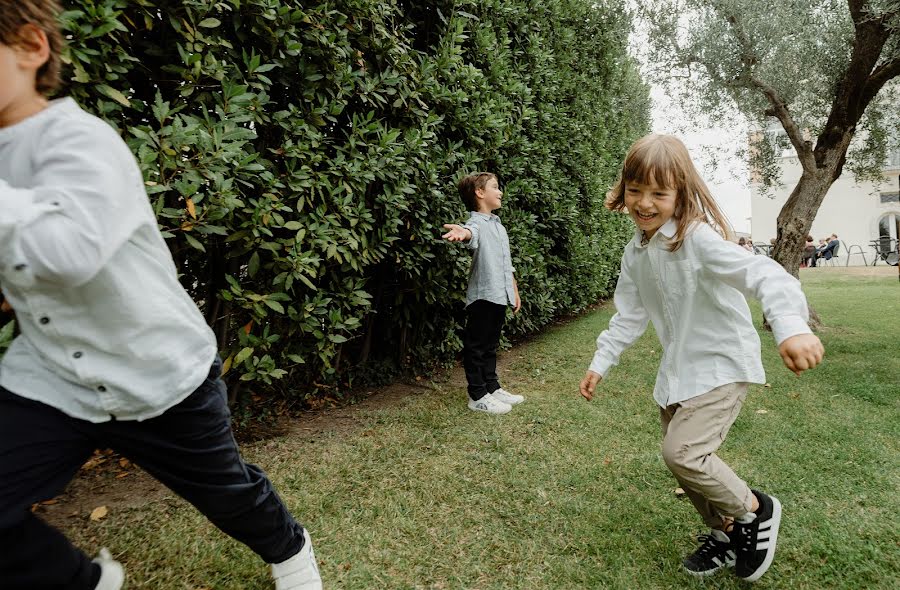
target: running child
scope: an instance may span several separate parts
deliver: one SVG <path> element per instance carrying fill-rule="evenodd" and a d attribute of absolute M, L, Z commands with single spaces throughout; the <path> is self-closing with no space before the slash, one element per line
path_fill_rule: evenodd
<path fill-rule="evenodd" d="M 653 394 L 659 407 L 663 435 L 662 456 L 711 532 L 700 537 L 701 546 L 682 561 L 690 575 L 707 575 L 723 567 L 735 566 L 737 576 L 752 582 L 760 578 L 773 561 L 783 506 L 777 498 L 751 487 L 715 454 L 740 411 L 750 383 L 766 382 L 760 355 L 760 341 L 744 296 L 760 300 L 785 365 L 797 374 L 820 364 L 825 350 L 808 328 L 808 305 L 798 282 L 770 257 L 756 256 L 726 239 L 729 225 L 699 175 L 683 143 L 674 137 L 652 134 L 637 141 L 628 152 L 618 181 L 607 197 L 606 207 L 618 211 L 627 210 L 637 226 L 634 238 L 626 245 L 614 298 L 616 313 L 597 340 L 597 351 L 579 389 L 589 402 L 599 381 L 652 322 L 664 351 Z"/>
<path fill-rule="evenodd" d="M 124 569 L 105 549 L 93 561 L 30 511 L 31 504 L 57 496 L 96 448 L 114 448 L 191 503 L 222 531 L 244 543 L 271 565 L 276 590 L 322 590 L 321 580 L 308 533 L 295 521 L 260 468 L 242 461 L 232 433 L 216 340 L 197 307 L 179 283 L 176 267 L 157 226 L 138 165 L 124 142 L 110 126 L 82 110 L 72 99 L 46 100 L 58 84 L 62 38 L 56 20 L 60 8 L 55 0 L 0 0 L 0 284 L 21 330 L 0 363 L 0 586 L 5 590 L 65 589 L 70 590 L 119 590 L 124 583 Z"/>

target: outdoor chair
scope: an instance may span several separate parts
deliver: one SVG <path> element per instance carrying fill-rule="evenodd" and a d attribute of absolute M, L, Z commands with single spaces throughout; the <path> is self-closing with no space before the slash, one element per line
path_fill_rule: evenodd
<path fill-rule="evenodd" d="M 848 246 L 844 241 L 841 241 L 843 248 L 846 252 L 846 259 L 845 266 L 849 266 L 850 258 L 855 255 L 861 256 L 863 259 L 863 264 L 865 267 L 868 263 L 864 251 L 860 245 L 856 244 Z M 858 252 L 853 252 L 855 248 Z"/>
<path fill-rule="evenodd" d="M 900 252 L 898 252 L 898 240 L 889 238 L 881 238 L 877 240 L 874 240 L 871 244 L 875 251 L 875 257 L 873 261 L 873 266 L 877 265 L 877 261 L 881 260 L 892 266 L 896 266 L 900 260 Z"/>
<path fill-rule="evenodd" d="M 830 266 L 835 266 L 838 262 L 838 260 L 841 242 L 839 240 L 832 248 L 827 248 L 823 253 L 822 262 L 826 263 Z M 827 259 L 823 256 L 830 251 L 831 257 Z"/>

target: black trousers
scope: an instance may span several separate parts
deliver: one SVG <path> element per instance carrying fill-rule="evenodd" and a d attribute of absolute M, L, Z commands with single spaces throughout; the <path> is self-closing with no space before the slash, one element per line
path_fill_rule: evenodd
<path fill-rule="evenodd" d="M 224 383 L 220 378 L 221 362 L 217 360 L 205 382 L 183 401 L 158 417 L 142 421 L 114 421 L 97 424 L 75 419 L 47 405 L 26 399 L 0 388 L 0 587 L 4 590 L 40 590 L 45 589 L 94 590 L 100 571 L 84 553 L 74 547 L 64 536 L 29 512 L 32 504 L 58 495 L 96 448 L 112 448 L 134 462 L 193 505 L 225 533 L 249 546 L 268 563 L 277 563 L 294 556 L 303 546 L 303 529 L 289 513 L 262 470 L 242 461 L 232 433 Z"/>
<path fill-rule="evenodd" d="M 496 370 L 496 353 L 505 319 L 506 306 L 478 299 L 466 308 L 467 318 L 464 336 L 463 361 L 468 385 L 468 394 L 471 399 L 477 400 L 501 387 Z"/>

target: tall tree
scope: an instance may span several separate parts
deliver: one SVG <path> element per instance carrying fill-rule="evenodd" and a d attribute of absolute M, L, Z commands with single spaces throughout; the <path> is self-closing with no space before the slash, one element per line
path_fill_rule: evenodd
<path fill-rule="evenodd" d="M 649 31 L 647 49 L 657 79 L 671 90 L 691 112 L 702 112 L 715 118 L 734 107 L 761 130 L 777 119 L 798 158 L 803 171 L 778 217 L 774 258 L 797 277 L 803 244 L 828 189 L 848 166 L 859 178 L 882 179 L 882 168 L 893 138 L 888 128 L 896 128 L 898 99 L 890 81 L 900 75 L 900 0 L 657 0 L 639 8 Z M 752 164 L 768 187 L 777 182 L 774 145 L 760 133 L 749 150 Z"/>

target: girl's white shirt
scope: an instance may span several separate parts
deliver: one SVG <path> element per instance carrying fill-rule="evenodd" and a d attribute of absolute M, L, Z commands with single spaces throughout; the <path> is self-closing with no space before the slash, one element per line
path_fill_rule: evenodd
<path fill-rule="evenodd" d="M 808 324 L 808 306 L 799 282 L 773 260 L 763 255 L 755 255 L 724 239 L 707 223 L 696 223 L 690 229 L 681 248 L 674 252 L 668 250 L 669 240 L 676 234 L 677 222 L 673 218 L 659 229 L 646 245 L 642 245 L 640 230 L 625 248 L 614 299 L 617 312 L 610 321 L 608 329 L 600 334 L 590 370 L 603 376 L 617 363 L 622 352 L 640 337 L 651 321 L 663 348 L 654 393 L 655 402 L 664 407 L 698 396 L 724 384 L 736 382 L 765 383 L 765 375 L 760 356 L 760 343 L 745 296 L 754 297 L 760 301 L 778 344 L 795 335 L 811 333 Z"/>

